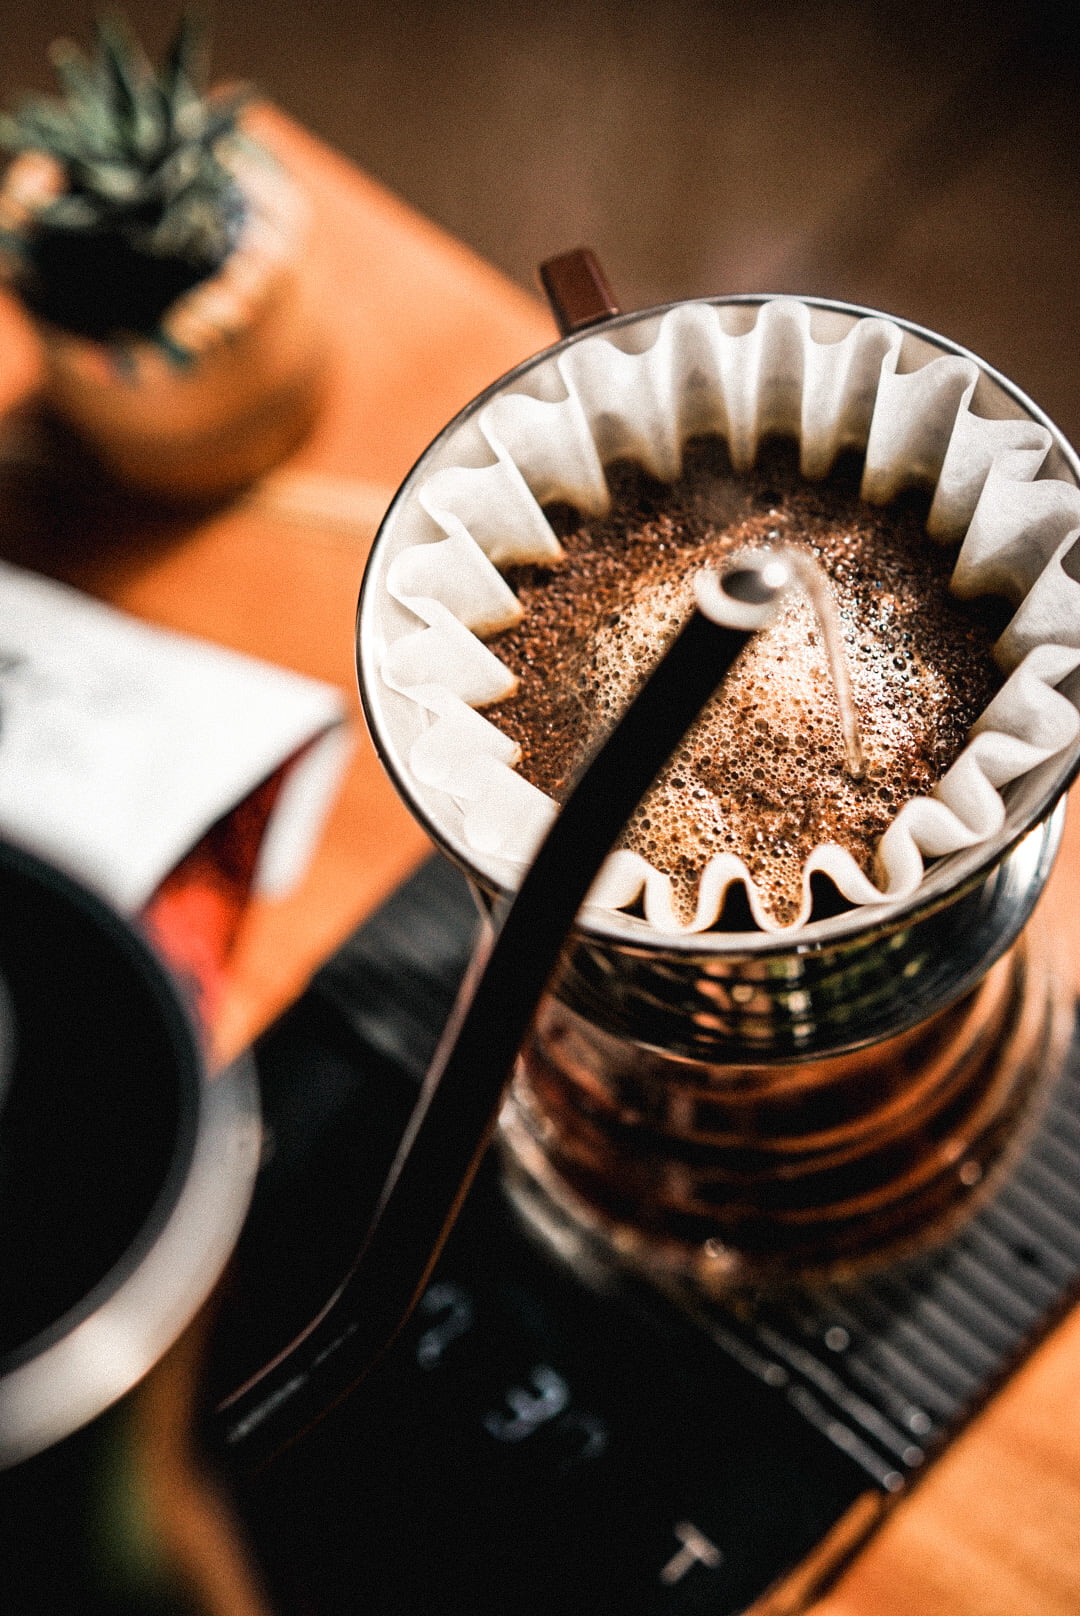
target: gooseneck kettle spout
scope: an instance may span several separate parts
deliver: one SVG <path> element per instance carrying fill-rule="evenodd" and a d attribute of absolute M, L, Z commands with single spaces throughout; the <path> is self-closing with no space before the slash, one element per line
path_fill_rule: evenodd
<path fill-rule="evenodd" d="M 217 1408 L 224 1448 L 245 1471 L 259 1468 L 357 1385 L 391 1344 L 421 1294 L 490 1141 L 514 1061 L 573 923 L 604 859 L 638 803 L 751 637 L 771 621 L 796 574 L 784 556 L 765 549 L 733 558 L 724 574 L 702 572 L 695 584 L 696 605 L 685 625 L 584 770 L 530 866 L 498 930 L 482 939 L 433 1059 L 359 1254 L 345 1279 L 317 1317 L 284 1351 L 223 1400 Z"/>

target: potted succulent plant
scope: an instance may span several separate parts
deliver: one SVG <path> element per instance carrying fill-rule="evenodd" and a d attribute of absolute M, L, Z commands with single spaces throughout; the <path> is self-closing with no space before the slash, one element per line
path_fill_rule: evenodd
<path fill-rule="evenodd" d="M 0 188 L 0 268 L 39 326 L 45 353 L 45 403 L 73 428 L 110 472 L 125 483 L 166 496 L 212 498 L 250 481 L 292 449 L 314 416 L 325 349 L 316 293 L 301 262 L 307 215 L 304 197 L 274 159 L 239 130 L 246 91 L 204 93 L 201 86 L 202 30 L 185 16 L 159 72 L 119 19 L 100 20 L 92 58 L 65 40 L 52 47 L 63 98 L 30 97 L 0 122 L 0 143 L 15 154 Z"/>

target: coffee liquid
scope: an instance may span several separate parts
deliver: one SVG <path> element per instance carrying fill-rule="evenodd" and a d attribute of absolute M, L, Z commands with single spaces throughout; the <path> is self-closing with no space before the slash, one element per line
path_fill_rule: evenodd
<path fill-rule="evenodd" d="M 621 841 L 671 877 L 681 913 L 692 916 L 700 873 L 710 856 L 727 851 L 743 858 L 770 913 L 782 924 L 794 919 L 801 905 L 803 863 L 817 844 L 838 843 L 873 879 L 876 844 L 904 801 L 929 793 L 961 751 L 970 727 L 1002 682 L 990 652 L 1000 625 L 954 599 L 947 588 L 954 557 L 925 533 L 926 498 L 907 498 L 880 509 L 858 499 L 860 463 L 850 460 L 820 484 L 801 480 L 793 443 L 769 441 L 750 475 L 735 474 L 721 439 L 707 438 L 687 444 L 682 477 L 673 485 L 660 484 L 637 466 L 618 462 L 607 469 L 613 504 L 606 517 L 585 519 L 566 506 L 547 510 L 566 553 L 558 567 L 518 566 L 506 574 L 525 608 L 521 624 L 493 638 L 492 649 L 519 679 L 518 692 L 487 715 L 521 746 L 521 774 L 557 800 L 564 799 L 579 769 L 693 608 L 693 575 L 740 548 L 774 544 L 802 546 L 822 564 L 835 592 L 866 754 L 866 774 L 857 780 L 846 769 L 839 715 L 820 633 L 809 601 L 793 593 L 775 623 L 747 649 L 629 824 Z"/>

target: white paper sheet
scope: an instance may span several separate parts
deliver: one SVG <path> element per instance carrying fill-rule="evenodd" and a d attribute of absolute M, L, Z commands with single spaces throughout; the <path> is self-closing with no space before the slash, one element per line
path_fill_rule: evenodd
<path fill-rule="evenodd" d="M 66 870 L 124 911 L 136 911 L 204 832 L 301 747 L 314 742 L 288 778 L 268 826 L 257 878 L 265 889 L 282 890 L 301 873 L 337 784 L 348 746 L 341 695 L 331 687 L 199 640 L 147 625 L 68 587 L 0 563 L 0 835 Z"/>

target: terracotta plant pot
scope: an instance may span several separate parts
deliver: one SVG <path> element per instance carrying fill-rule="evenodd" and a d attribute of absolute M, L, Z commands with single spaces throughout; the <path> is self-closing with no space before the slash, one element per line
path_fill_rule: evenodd
<path fill-rule="evenodd" d="M 309 207 L 294 182 L 269 154 L 246 142 L 230 152 L 227 159 L 248 204 L 239 241 L 220 269 L 177 298 L 163 316 L 157 336 L 94 340 L 37 320 L 45 357 L 44 403 L 72 428 L 111 475 L 128 486 L 166 498 L 189 500 L 213 499 L 239 489 L 280 461 L 301 440 L 316 415 L 325 368 L 326 340 L 318 290 L 304 261 Z M 63 179 L 59 166 L 41 153 L 25 153 L 10 164 L 0 196 L 0 223 L 8 232 L 27 233 L 35 213 L 56 195 Z M 17 279 L 17 261 L 8 276 Z"/>

